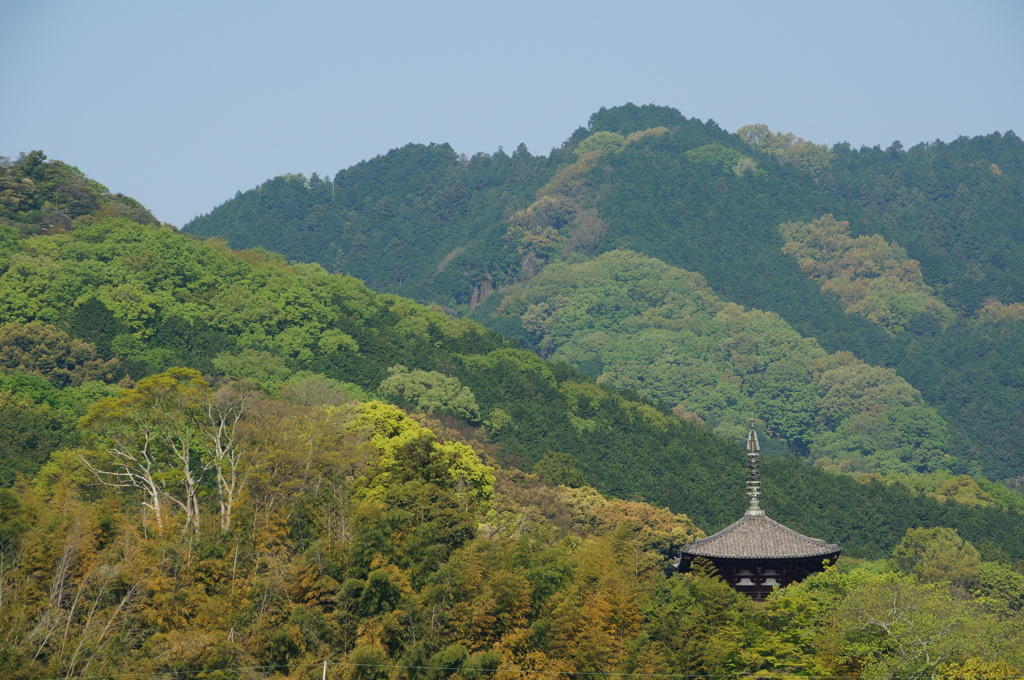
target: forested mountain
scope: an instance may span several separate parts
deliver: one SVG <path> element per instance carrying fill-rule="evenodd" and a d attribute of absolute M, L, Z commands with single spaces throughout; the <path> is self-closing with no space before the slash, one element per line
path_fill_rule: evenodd
<path fill-rule="evenodd" d="M 939 417 L 941 437 L 916 436 L 916 457 L 938 440 L 948 471 L 986 476 L 1019 487 L 1024 461 L 1015 444 L 1024 436 L 1024 321 L 1024 143 L 1012 132 L 950 142 L 855 150 L 842 143 L 828 148 L 754 124 L 731 133 L 668 108 L 629 105 L 600 111 L 548 157 L 534 157 L 522 146 L 515 153 L 459 157 L 449 146 L 408 146 L 339 172 L 333 180 L 283 176 L 237 197 L 185 226 L 192 234 L 224 236 L 235 247 L 265 245 L 297 261 L 317 261 L 330 270 L 353 273 L 377 290 L 395 292 L 465 314 L 544 354 L 554 351 L 526 328 L 535 318 L 511 318 L 502 303 L 514 283 L 519 291 L 549 264 L 578 263 L 612 251 L 630 250 L 701 276 L 718 299 L 773 314 L 828 353 L 847 352 L 868 365 L 895 371 Z M 645 375 L 632 380 L 576 362 L 590 376 L 695 410 L 728 435 L 740 424 L 736 401 L 722 409 L 703 392 L 672 395 L 644 387 Z M 869 462 L 852 469 L 885 469 L 870 454 L 887 446 L 868 430 L 877 429 L 878 415 L 852 433 L 867 444 L 827 463 L 843 467 L 859 456 Z M 777 427 L 771 432 L 799 454 L 818 458 L 808 441 Z M 822 414 L 808 406 L 793 418 L 820 422 Z M 750 389 L 740 401 L 762 408 L 763 399 Z M 686 348 L 678 357 L 685 363 L 701 359 Z M 718 380 L 711 393 L 727 391 L 730 385 Z M 535 304 L 559 304 L 528 293 Z M 891 416 L 880 438 L 892 437 Z"/>
<path fill-rule="evenodd" d="M 468 427 L 484 427 L 501 464 L 540 469 L 553 481 L 584 481 L 618 497 L 638 497 L 686 513 L 709 531 L 729 523 L 743 507 L 741 460 L 734 443 L 651 405 L 627 399 L 564 364 L 549 364 L 468 320 L 457 320 L 389 294 L 375 294 L 354 278 L 329 274 L 317 265 L 288 265 L 278 256 L 261 251 L 230 252 L 222 242 L 203 243 L 169 230 L 116 219 L 82 224 L 69 232 L 21 239 L 7 227 L 6 269 L 0 279 L 0 317 L 6 342 L 0 354 L 14 372 L 0 376 L 22 423 L 30 416 L 39 427 L 9 429 L 11 451 L 5 472 L 9 484 L 15 471 L 35 473 L 50 451 L 84 443 L 74 423 L 95 399 L 112 393 L 111 382 L 132 381 L 183 365 L 222 379 L 244 380 L 269 394 L 309 390 L 322 383 L 356 399 L 382 395 L 399 404 L 458 418 Z M 1009 555 L 1024 556 L 1024 534 L 1014 536 L 1019 518 L 999 511 L 1008 501 L 990 497 L 989 508 L 947 506 L 895 484 L 878 490 L 804 466 L 792 466 L 776 463 L 809 504 L 780 511 L 779 518 L 807 532 L 854 540 L 853 555 L 876 557 L 889 551 L 905 530 L 919 524 L 960 527 L 974 541 L 990 535 Z M 877 492 L 888 498 L 881 505 L 908 507 L 912 514 L 881 527 L 865 527 L 859 519 L 878 502 Z M 829 499 L 841 497 L 859 510 L 851 514 Z M 770 463 L 765 474 L 770 480 L 776 473 Z M 766 501 L 772 510 L 783 498 Z"/>
<path fill-rule="evenodd" d="M 0 169 L 5 213 L 0 218 L 0 662 L 12 679 L 143 674 L 171 677 L 322 677 L 361 679 L 616 674 L 909 676 L 1018 675 L 1024 662 L 1018 642 L 1024 629 L 1024 502 L 1005 487 L 938 469 L 929 475 L 837 475 L 786 455 L 767 456 L 763 468 L 766 511 L 798 531 L 844 543 L 843 565 L 754 605 L 707 571 L 665 575 L 682 544 L 727 525 L 744 510 L 742 450 L 685 411 L 536 355 L 480 325 L 309 264 L 292 264 L 264 249 L 233 251 L 223 239 L 200 240 L 161 225 L 131 199 L 109 194 L 82 174 L 35 151 Z M 603 223 L 582 189 L 575 205 L 568 257 L 537 217 L 574 192 L 606 151 L 671 134 L 656 131 L 595 139 L 546 178 L 523 179 L 522 205 L 505 214 L 506 255 L 528 279 L 502 292 L 509 308 L 545 296 L 545 285 L 608 286 L 608 271 L 624 281 L 632 317 L 594 315 L 603 324 L 637 325 L 633 332 L 661 332 L 661 325 L 705 326 L 737 342 L 704 346 L 708 363 L 724 357 L 742 375 L 747 320 L 756 318 L 772 347 L 803 346 L 820 371 L 885 371 L 802 338 L 777 315 L 740 309 L 691 273 L 636 253 L 596 251 Z M 499 296 L 478 283 L 474 311 L 570 350 L 559 336 L 573 321 L 496 309 Z M 926 400 L 889 370 L 884 392 L 909 400 L 897 408 L 934 420 Z M 85 189 L 78 204 L 54 202 L 62 181 Z M 553 162 L 520 154 L 499 162 L 539 169 Z M 590 268 L 589 279 L 576 280 L 574 267 Z M 779 359 L 801 366 L 804 354 Z"/>
<path fill-rule="evenodd" d="M 802 338 L 776 314 L 752 311 L 721 301 L 700 277 L 628 251 L 612 251 L 587 262 L 551 264 L 529 282 L 512 288 L 493 315 L 501 326 L 525 333 L 528 344 L 554 359 L 568 361 L 599 380 L 645 393 L 674 405 L 680 416 L 698 418 L 738 441 L 744 437 L 745 414 L 760 413 L 768 432 L 789 442 L 791 447 L 819 461 L 852 471 L 894 473 L 932 472 L 950 468 L 948 428 L 932 407 L 926 405 L 918 392 L 892 370 L 867 365 L 846 351 L 828 355 L 814 339 Z"/>

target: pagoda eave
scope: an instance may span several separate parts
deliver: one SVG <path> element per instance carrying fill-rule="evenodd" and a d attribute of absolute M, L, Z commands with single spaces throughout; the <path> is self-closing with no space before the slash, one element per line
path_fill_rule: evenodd
<path fill-rule="evenodd" d="M 830 554 L 810 557 L 734 558 L 682 554 L 678 566 L 679 572 L 686 573 L 690 568 L 693 560 L 699 558 L 708 560 L 714 565 L 719 574 L 733 589 L 746 595 L 757 601 L 763 601 L 774 590 L 801 581 L 808 576 L 836 563 L 842 551 L 837 551 Z"/>

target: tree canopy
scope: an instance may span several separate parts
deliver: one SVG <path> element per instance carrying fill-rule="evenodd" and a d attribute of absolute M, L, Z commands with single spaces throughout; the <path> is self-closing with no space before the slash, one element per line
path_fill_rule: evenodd
<path fill-rule="evenodd" d="M 1020 497 L 1004 485 L 949 471 L 949 443 L 959 434 L 899 372 L 803 337 L 781 313 L 748 308 L 723 296 L 711 279 L 634 252 L 589 253 L 569 246 L 576 231 L 596 215 L 612 234 L 614 221 L 595 212 L 608 164 L 671 141 L 681 131 L 727 148 L 738 143 L 716 127 L 677 119 L 669 110 L 635 107 L 606 113 L 551 161 L 564 167 L 516 209 L 553 224 L 571 216 L 529 281 L 477 298 L 478 311 L 549 355 L 590 352 L 578 365 L 545 359 L 470 321 L 261 249 L 245 251 L 93 210 L 42 234 L 16 216 L 0 233 L 0 447 L 0 629 L 0 663 L 11 678 L 106 677 L 135 673 L 172 677 L 321 677 L 345 678 L 579 675 L 587 673 L 784 676 L 1008 677 L 1021 674 L 1024 531 Z M 742 452 L 723 413 L 765 403 L 763 424 L 795 446 L 805 436 L 814 467 L 766 439 L 764 507 L 797 531 L 844 543 L 840 566 L 774 594 L 761 606 L 736 593 L 703 564 L 683 576 L 671 571 L 681 545 L 730 524 L 744 508 Z M 957 337 L 964 347 L 987 346 L 994 357 L 1014 337 L 1005 320 L 978 319 L 922 332 L 916 339 Z M 640 368 L 655 363 L 694 382 L 675 407 L 649 390 L 658 383 Z M 611 126 L 626 141 L 617 152 L 597 149 L 575 155 L 575 144 Z M 687 161 L 723 184 L 767 178 Z M 282 177 L 281 191 L 323 189 L 319 177 Z M 468 163 L 532 163 L 524 149 Z M 472 198 L 455 186 L 444 214 L 456 215 Z M 826 472 L 842 468 L 900 470 L 894 474 Z M 697 358 L 667 360 L 682 345 Z M 656 122 L 676 130 L 638 135 Z M 714 404 L 698 408 L 700 391 L 714 395 Z M 757 169 L 776 168 L 757 155 Z"/>

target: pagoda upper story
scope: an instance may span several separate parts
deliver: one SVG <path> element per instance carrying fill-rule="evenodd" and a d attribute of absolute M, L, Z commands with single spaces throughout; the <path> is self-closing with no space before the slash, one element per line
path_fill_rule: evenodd
<path fill-rule="evenodd" d="M 801 580 L 810 574 L 823 570 L 826 565 L 834 564 L 841 553 L 840 545 L 803 535 L 766 516 L 759 503 L 761 492 L 759 465 L 759 443 L 752 421 L 747 442 L 747 493 L 750 505 L 742 518 L 715 534 L 683 547 L 678 568 L 682 572 L 688 571 L 693 560 L 698 557 L 710 560 L 725 580 L 735 589 L 757 600 L 763 600 L 772 590 Z"/>

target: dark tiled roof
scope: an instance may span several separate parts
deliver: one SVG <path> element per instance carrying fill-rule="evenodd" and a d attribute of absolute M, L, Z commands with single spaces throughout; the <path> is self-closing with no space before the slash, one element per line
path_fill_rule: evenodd
<path fill-rule="evenodd" d="M 706 557 L 760 559 L 820 557 L 840 552 L 841 548 L 838 544 L 830 544 L 823 540 L 809 537 L 792 530 L 764 515 L 748 515 L 715 534 L 686 546 L 682 550 L 683 555 Z"/>

